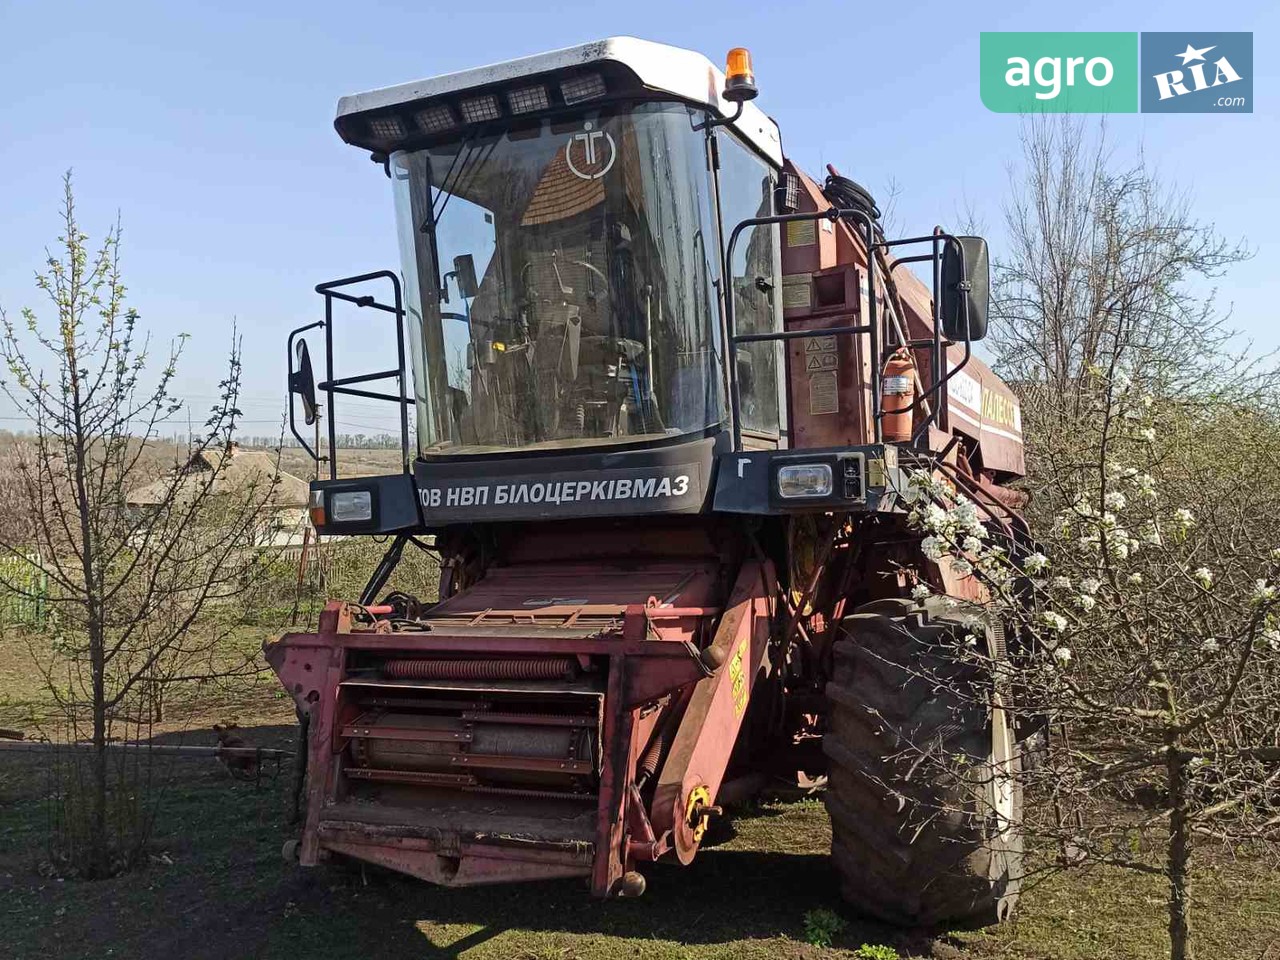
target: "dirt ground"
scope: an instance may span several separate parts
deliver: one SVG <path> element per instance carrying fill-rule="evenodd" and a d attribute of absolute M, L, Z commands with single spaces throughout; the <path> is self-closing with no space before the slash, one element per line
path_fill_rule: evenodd
<path fill-rule="evenodd" d="M 1110 871 L 1052 877 L 1025 891 L 1015 922 L 985 931 L 903 931 L 862 922 L 840 902 L 836 878 L 828 862 L 829 830 L 821 801 L 766 803 L 735 812 L 731 827 L 687 869 L 658 864 L 648 869 L 649 891 L 638 901 L 598 902 L 576 881 L 454 890 L 440 889 L 381 870 L 343 863 L 303 870 L 280 857 L 281 843 L 297 833 L 289 822 L 290 769 L 268 770 L 258 784 L 237 782 L 212 758 L 162 760 L 166 781 L 149 864 L 131 874 L 98 883 L 57 878 L 44 855 L 50 784 L 41 757 L 0 750 L 0 958 L 129 958 L 140 960 L 436 958 L 547 960 L 643 958 L 852 958 L 881 956 L 862 947 L 890 946 L 899 956 L 983 960 L 1150 960 L 1167 955 L 1162 893 L 1155 879 Z M 1280 957 L 1280 876 L 1269 862 L 1201 858 L 1197 881 L 1197 956 L 1204 960 L 1269 960 Z M 266 679 L 230 691 L 209 691 L 170 715 L 158 741 L 213 744 L 210 723 L 236 719 L 250 744 L 293 749 L 292 707 Z M 0 639 L 0 725 L 19 725 L 40 699 L 13 639 Z M 805 914 L 820 908 L 836 912 L 846 923 L 826 949 L 805 943 Z"/>

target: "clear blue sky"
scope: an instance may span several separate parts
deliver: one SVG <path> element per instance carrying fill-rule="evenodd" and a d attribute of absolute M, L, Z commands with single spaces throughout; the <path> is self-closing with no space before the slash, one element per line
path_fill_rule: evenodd
<path fill-rule="evenodd" d="M 981 30 L 1251 30 L 1256 35 L 1253 115 L 1130 115 L 1111 118 L 1111 133 L 1122 155 L 1143 148 L 1167 179 L 1190 192 L 1200 215 L 1229 237 L 1246 239 L 1258 254 L 1223 280 L 1219 295 L 1260 349 L 1279 347 L 1276 223 L 1280 223 L 1279 5 L 1263 0 L 1209 5 L 1189 2 L 1026 5 L 976 2 L 728 4 L 654 1 L 626 5 L 566 0 L 556 3 L 329 2 L 95 2 L 0 0 L 0 302 L 9 312 L 41 303 L 31 278 L 56 235 L 61 174 L 74 167 L 82 223 L 96 238 L 121 212 L 129 298 L 155 336 L 193 335 L 178 384 L 200 412 L 212 399 L 233 320 L 244 335 L 248 433 L 270 433 L 283 403 L 283 341 L 288 329 L 318 317 L 317 281 L 397 265 L 389 185 L 364 152 L 344 145 L 331 128 L 336 99 L 345 94 L 529 54 L 615 34 L 628 34 L 696 49 L 719 61 L 727 47 L 744 45 L 753 50 L 763 108 L 779 121 L 787 154 L 815 173 L 828 161 L 880 193 L 893 178 L 902 190 L 893 219 L 901 230 L 926 230 L 970 207 L 985 226 L 999 255 L 1001 204 L 1017 149 L 1018 119 L 985 111 L 978 94 L 978 39 Z M 342 429 L 372 431 L 383 419 L 373 411 L 349 407 Z M 0 418 L 14 412 L 0 401 Z"/>

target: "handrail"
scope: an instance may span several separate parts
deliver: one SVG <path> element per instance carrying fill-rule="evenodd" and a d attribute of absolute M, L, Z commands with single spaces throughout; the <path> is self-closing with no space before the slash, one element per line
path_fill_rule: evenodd
<path fill-rule="evenodd" d="M 408 409 L 412 401 L 408 398 L 404 338 L 404 310 L 401 284 L 398 276 L 390 270 L 381 270 L 318 284 L 314 289 L 325 299 L 325 319 L 293 331 L 289 337 L 290 369 L 292 374 L 292 345 L 297 334 L 318 326 L 324 327 L 326 352 L 325 362 L 326 378 L 315 386 L 328 395 L 328 410 L 329 472 L 331 480 L 337 480 L 335 398 L 338 393 L 399 404 L 403 472 L 407 474 L 411 469 L 408 417 Z M 397 368 L 342 378 L 334 378 L 333 322 L 333 300 L 393 314 L 396 320 Z M 395 305 L 380 303 L 372 296 L 355 296 L 338 289 L 375 281 L 386 280 L 391 282 Z M 397 380 L 398 395 L 355 389 L 350 385 L 391 379 Z M 295 436 L 318 463 L 320 458 L 298 434 L 293 425 L 293 404 L 290 398 L 290 426 Z"/>
<path fill-rule="evenodd" d="M 956 367 L 947 372 L 945 347 L 955 345 L 953 341 L 942 342 L 941 245 L 954 244 L 961 258 L 962 275 L 968 277 L 967 266 L 964 262 L 964 250 L 957 237 L 936 226 L 932 234 L 889 241 L 881 241 L 876 245 L 886 251 L 892 247 L 931 242 L 933 249 L 930 254 L 895 259 L 889 273 L 904 263 L 931 261 L 933 290 L 933 341 L 913 341 L 908 346 L 934 350 L 931 362 L 933 377 L 931 386 L 906 409 L 912 411 L 925 404 L 937 392 L 939 402 L 928 408 L 925 420 L 912 436 L 912 446 L 916 445 L 936 420 L 943 429 L 950 429 L 949 394 L 942 389 L 969 363 L 972 356 L 972 339 L 969 333 L 970 327 L 969 304 L 967 297 L 963 301 L 965 332 L 965 355 Z"/>
<path fill-rule="evenodd" d="M 730 392 L 731 424 L 734 451 L 742 450 L 741 403 L 736 347 L 739 343 L 788 340 L 803 336 L 849 335 L 867 333 L 870 340 L 870 353 L 876 360 L 877 369 L 872 381 L 873 431 L 876 443 L 881 440 L 879 355 L 880 351 L 876 296 L 875 292 L 874 241 L 874 224 L 867 212 L 851 208 L 833 207 L 822 211 L 777 215 L 745 219 L 734 227 L 726 247 L 724 271 L 725 283 L 725 333 Z M 737 334 L 735 327 L 733 277 L 733 252 L 742 231 L 753 226 L 824 220 L 836 221 L 857 218 L 862 222 L 868 253 L 869 320 L 868 324 L 811 331 L 780 331 L 764 334 Z"/>

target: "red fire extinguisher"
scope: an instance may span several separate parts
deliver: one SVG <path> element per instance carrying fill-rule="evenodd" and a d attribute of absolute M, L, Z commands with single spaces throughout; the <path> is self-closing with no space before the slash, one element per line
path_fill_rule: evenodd
<path fill-rule="evenodd" d="M 909 350 L 905 347 L 899 347 L 889 358 L 884 366 L 882 380 L 882 427 L 884 441 L 909 442 L 912 436 L 913 415 L 912 408 L 915 397 L 915 365 Z"/>

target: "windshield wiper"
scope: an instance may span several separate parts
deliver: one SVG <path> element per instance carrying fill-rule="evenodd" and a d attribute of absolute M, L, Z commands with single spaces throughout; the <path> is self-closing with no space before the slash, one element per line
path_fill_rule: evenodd
<path fill-rule="evenodd" d="M 420 232 L 429 232 L 435 224 L 439 222 L 451 197 L 460 192 L 464 185 L 463 178 L 468 177 L 465 185 L 469 186 L 483 164 L 497 147 L 497 138 L 488 147 L 487 152 L 474 146 L 479 137 L 479 130 L 464 139 L 431 203 L 431 216 L 420 227 Z M 434 206 L 443 195 L 438 211 Z M 450 177 L 454 180 L 450 186 Z"/>
<path fill-rule="evenodd" d="M 436 190 L 435 196 L 430 198 L 429 214 L 419 227 L 421 233 L 430 232 L 434 223 L 438 220 L 450 193 L 449 184 L 461 159 L 465 168 L 465 158 L 469 160 L 471 149 L 471 142 L 477 134 L 472 133 L 464 137 L 440 185 Z M 437 212 L 435 205 L 443 194 L 445 201 Z"/>

